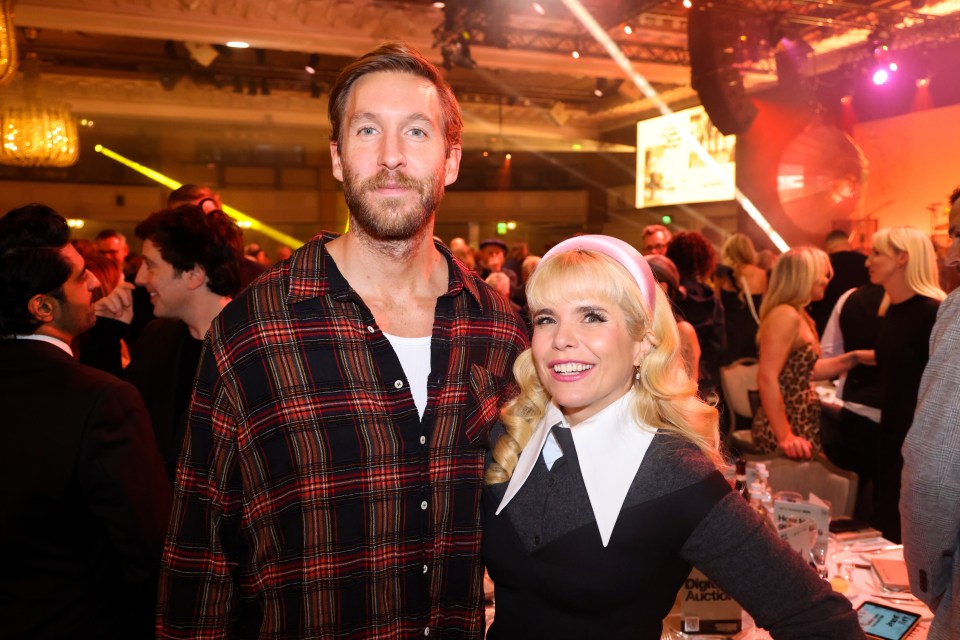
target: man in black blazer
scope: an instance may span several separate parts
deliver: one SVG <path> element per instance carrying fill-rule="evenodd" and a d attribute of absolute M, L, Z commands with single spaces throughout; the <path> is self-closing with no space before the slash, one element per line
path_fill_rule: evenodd
<path fill-rule="evenodd" d="M 90 328 L 96 320 L 90 291 L 100 284 L 69 241 L 69 230 L 64 219 L 47 206 L 32 204 L 9 212 L 0 221 L 0 450 L 6 453 L 0 472 L 0 545 L 5 555 L 0 580 L 0 634 L 5 638 L 152 638 L 152 606 L 171 497 L 144 404 L 135 388 L 106 373 L 77 363 L 69 346 L 72 339 Z"/>

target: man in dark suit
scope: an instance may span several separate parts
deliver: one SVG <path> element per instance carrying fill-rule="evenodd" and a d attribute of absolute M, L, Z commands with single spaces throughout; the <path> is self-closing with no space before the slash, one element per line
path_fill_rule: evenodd
<path fill-rule="evenodd" d="M 865 264 L 866 256 L 853 248 L 846 233 L 841 230 L 832 230 L 825 238 L 824 250 L 828 253 L 833 271 L 833 276 L 827 286 L 822 300 L 811 303 L 809 313 L 815 322 L 818 335 L 822 336 L 834 306 L 842 294 L 849 290 L 865 285 L 869 282 L 869 274 Z"/>
<path fill-rule="evenodd" d="M 7 454 L 0 468 L 0 545 L 6 552 L 0 579 L 0 627 L 4 638 L 152 638 L 151 612 L 171 497 L 145 407 L 135 388 L 106 373 L 77 363 L 68 344 L 97 321 L 90 291 L 100 284 L 69 241 L 67 222 L 47 206 L 35 204 L 12 210 L 0 220 L 0 406 L 3 412 L 0 449 Z"/>
<path fill-rule="evenodd" d="M 238 226 L 219 209 L 206 212 L 199 205 L 186 204 L 154 213 L 136 227 L 135 233 L 143 241 L 142 262 L 135 281 L 148 292 L 157 318 L 144 329 L 143 336 L 131 353 L 131 362 L 123 376 L 140 390 L 148 409 L 166 470 L 172 482 L 184 436 L 186 416 L 203 340 L 213 320 L 240 290 L 243 258 L 242 234 Z"/>

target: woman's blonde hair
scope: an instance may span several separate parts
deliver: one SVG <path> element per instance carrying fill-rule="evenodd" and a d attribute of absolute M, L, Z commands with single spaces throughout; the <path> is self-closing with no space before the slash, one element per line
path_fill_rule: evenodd
<path fill-rule="evenodd" d="M 533 317 L 541 309 L 576 299 L 599 300 L 619 305 L 626 319 L 626 329 L 635 340 L 648 339 L 653 347 L 638 367 L 639 377 L 632 382 L 637 394 L 635 413 L 639 423 L 682 436 L 694 443 L 717 464 L 721 463 L 718 442 L 718 415 L 716 409 L 697 398 L 697 382 L 688 377 L 681 355 L 679 334 L 670 303 L 660 288 L 656 286 L 656 307 L 651 324 L 643 305 L 639 286 L 627 270 L 610 257 L 596 251 L 576 250 L 557 255 L 541 263 L 531 277 L 526 290 L 528 303 Z M 492 484 L 509 480 L 521 453 L 544 414 L 550 397 L 538 378 L 531 350 L 527 349 L 518 358 L 514 366 L 514 374 L 521 392 L 500 411 L 506 432 L 494 446 L 493 461 L 487 469 L 485 482 Z"/>
<path fill-rule="evenodd" d="M 872 237 L 873 251 L 893 257 L 902 253 L 907 253 L 908 259 L 904 274 L 905 283 L 917 294 L 941 301 L 946 297 L 946 293 L 940 288 L 935 249 L 930 238 L 917 228 L 909 226 L 898 226 L 879 230 Z M 889 303 L 889 299 L 885 297 L 882 307 L 884 312 Z"/>
<path fill-rule="evenodd" d="M 785 304 L 801 310 L 810 303 L 812 290 L 815 283 L 825 275 L 832 278 L 832 267 L 827 254 L 821 250 L 813 247 L 805 246 L 791 249 L 779 257 L 771 273 L 770 280 L 759 311 L 761 321 L 777 306 Z"/>
<path fill-rule="evenodd" d="M 757 265 L 757 253 L 754 245 L 752 241 L 747 235 L 740 233 L 734 233 L 728 237 L 722 246 L 721 251 L 721 263 L 735 269 L 746 264 L 753 265 Z"/>

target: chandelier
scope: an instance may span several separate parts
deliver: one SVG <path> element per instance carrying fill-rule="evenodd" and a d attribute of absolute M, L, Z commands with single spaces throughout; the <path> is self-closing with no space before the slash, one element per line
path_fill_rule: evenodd
<path fill-rule="evenodd" d="M 5 99 L 0 111 L 0 164 L 27 167 L 68 167 L 76 163 L 79 155 L 77 124 L 69 105 L 44 99 L 40 91 L 39 61 L 36 54 L 28 54 L 23 62 L 22 83 L 22 97 Z"/>
<path fill-rule="evenodd" d="M 13 0 L 0 0 L 0 87 L 10 84 L 16 75 L 17 67 L 16 38 L 13 20 Z"/>
<path fill-rule="evenodd" d="M 0 113 L 0 164 L 31 167 L 67 167 L 76 163 L 79 155 L 77 124 L 68 104 L 59 103 L 47 103 L 33 99 L 28 99 L 17 105 L 5 106 Z"/>

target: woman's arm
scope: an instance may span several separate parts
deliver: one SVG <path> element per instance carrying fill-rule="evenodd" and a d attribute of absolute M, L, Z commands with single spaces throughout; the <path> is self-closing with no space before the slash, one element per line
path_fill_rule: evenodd
<path fill-rule="evenodd" d="M 779 378 L 791 351 L 799 336 L 801 319 L 800 312 L 788 305 L 780 305 L 772 310 L 762 323 L 759 330 L 758 389 L 762 406 L 774 435 L 781 448 L 788 457 L 794 458 L 809 459 L 812 454 L 812 446 L 807 440 L 794 434 L 787 418 Z"/>
<path fill-rule="evenodd" d="M 689 375 L 692 381 L 697 381 L 699 378 L 699 362 L 701 355 L 701 348 L 694 327 L 688 321 L 679 321 L 678 324 L 681 346 L 681 353 Z"/>
<path fill-rule="evenodd" d="M 848 371 L 859 364 L 870 365 L 876 365 L 875 352 L 872 350 L 857 350 L 844 353 L 840 355 L 828 358 L 822 358 L 818 359 L 813 368 L 812 377 L 815 380 L 827 380 L 835 378 Z"/>

